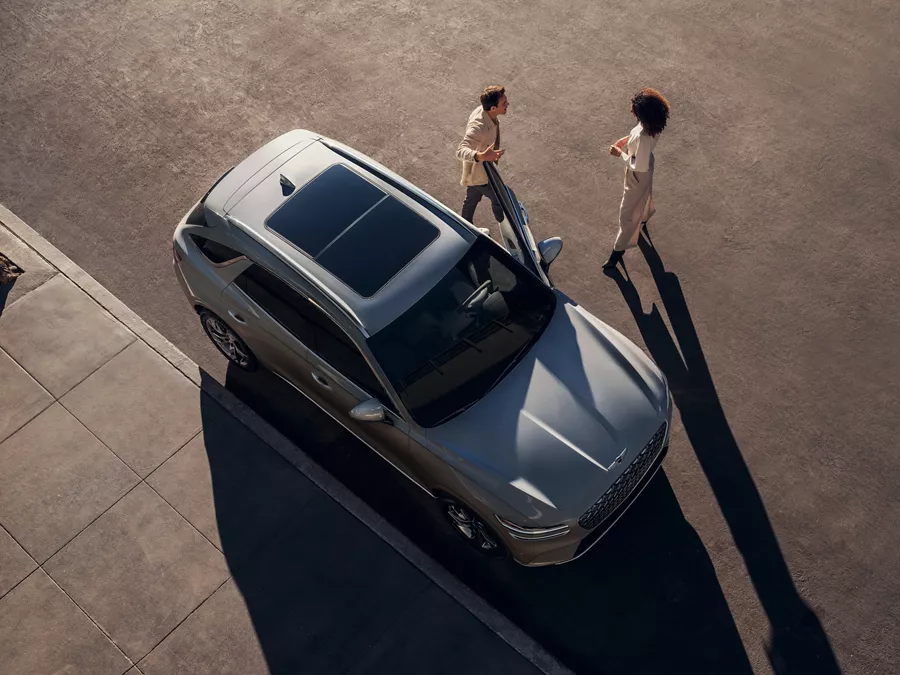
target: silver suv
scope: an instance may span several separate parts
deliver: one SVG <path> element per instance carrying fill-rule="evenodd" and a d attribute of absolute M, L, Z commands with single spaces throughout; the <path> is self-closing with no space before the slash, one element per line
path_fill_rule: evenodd
<path fill-rule="evenodd" d="M 225 174 L 179 223 L 173 240 L 176 275 L 209 338 L 227 358 L 242 369 L 267 368 L 306 396 L 437 501 L 450 527 L 481 552 L 532 566 L 564 563 L 581 555 L 611 527 L 660 467 L 668 447 L 672 403 L 664 375 L 640 349 L 552 286 L 546 271 L 563 246 L 558 237 L 534 243 L 525 209 L 491 164 L 486 167 L 492 189 L 500 196 L 505 214 L 497 242 L 391 171 L 343 144 L 307 131 L 294 130 L 270 142 Z"/>

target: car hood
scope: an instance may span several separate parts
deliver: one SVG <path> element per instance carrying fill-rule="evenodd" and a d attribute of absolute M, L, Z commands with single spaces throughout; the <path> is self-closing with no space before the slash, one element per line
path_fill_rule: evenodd
<path fill-rule="evenodd" d="M 558 292 L 559 301 L 553 319 L 529 354 L 486 396 L 467 411 L 439 427 L 427 430 L 428 441 L 459 471 L 493 493 L 538 525 L 579 517 L 626 468 L 670 414 L 667 381 L 653 362 L 629 340 Z"/>

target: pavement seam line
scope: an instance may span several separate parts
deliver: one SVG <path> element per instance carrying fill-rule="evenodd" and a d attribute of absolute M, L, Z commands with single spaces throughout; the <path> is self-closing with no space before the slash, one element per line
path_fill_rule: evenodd
<path fill-rule="evenodd" d="M 131 471 L 140 481 L 130 488 L 113 503 L 99 514 L 55 551 L 44 562 L 48 561 L 104 515 L 142 483 L 155 494 L 193 529 L 218 551 L 224 555 L 220 548 L 216 545 L 161 494 L 151 485 L 146 480 L 183 448 L 201 433 L 202 429 L 194 434 L 158 466 L 145 477 L 142 477 L 122 458 L 90 429 L 71 411 L 60 400 L 55 401 L 101 444 Z"/>
<path fill-rule="evenodd" d="M 427 554 L 284 436 L 212 377 L 201 378 L 199 367 L 175 346 L 32 228 L 0 203 L 0 220 L 5 226 L 147 345 L 208 394 L 260 439 L 281 455 L 325 493 L 360 521 L 524 658 L 546 675 L 568 675 L 572 672 L 519 627 Z"/>
<path fill-rule="evenodd" d="M 143 481 L 138 481 L 117 499 L 71 537 L 61 545 L 51 554 L 45 558 L 43 562 L 38 564 L 41 568 L 70 544 L 79 536 L 100 519 L 104 515 L 139 486 Z"/>
<path fill-rule="evenodd" d="M 170 508 L 180 517 L 218 552 L 224 557 L 224 551 L 212 541 L 201 531 L 183 514 L 151 485 L 142 478 L 141 482 L 152 491 Z M 232 576 L 229 572 L 229 578 Z"/>
<path fill-rule="evenodd" d="M 161 356 L 196 385 L 200 386 L 199 368 L 191 360 L 169 341 L 145 322 L 132 310 L 22 220 L 0 203 L 0 222 L 10 231 L 45 260 L 49 264 L 84 292 L 97 304 L 133 334 Z"/>
<path fill-rule="evenodd" d="M 38 381 L 34 377 L 29 371 L 10 354 L 0 346 L 0 353 L 4 354 L 34 381 L 46 394 L 50 396 L 52 400 L 49 405 L 42 409 L 8 434 L 4 439 L 0 440 L 0 446 L 11 438 L 55 403 L 58 399 Z"/>
<path fill-rule="evenodd" d="M 34 571 L 42 567 L 40 563 L 35 559 L 5 526 L 0 523 L 0 527 L 22 550 L 35 564 L 35 568 L 28 573 L 23 579 L 21 579 L 9 589 L 0 595 L 0 600 L 11 592 L 33 574 Z"/>
<path fill-rule="evenodd" d="M 173 633 L 207 602 L 226 584 L 233 579 L 233 575 L 229 573 L 227 577 L 205 598 L 194 608 L 155 644 L 138 660 L 138 664 L 149 656 Z M 137 668 L 137 662 L 133 665 Z"/>
<path fill-rule="evenodd" d="M 208 601 L 229 581 L 234 580 L 234 574 L 231 567 L 226 560 L 226 565 L 229 571 L 229 573 L 225 580 L 218 586 L 180 621 L 147 652 L 140 660 L 146 658 L 186 621 Z M 182 514 L 157 491 L 150 484 L 146 485 L 152 490 L 167 504 L 192 527 L 196 530 L 218 551 L 224 556 L 224 552 L 211 541 Z M 260 543 L 260 549 L 266 546 L 270 542 L 281 532 L 275 531 L 267 537 L 264 541 Z M 296 512 L 299 516 L 312 502 L 315 498 L 309 500 Z M 241 567 L 248 564 L 250 556 L 237 567 Z M 198 433 L 191 440 L 200 434 Z"/>
<path fill-rule="evenodd" d="M 64 406 L 61 401 L 56 401 L 67 412 L 71 415 L 108 450 L 115 456 L 139 478 L 139 482 L 130 488 L 113 503 L 99 514 L 49 556 L 45 559 L 44 563 L 50 560 L 113 508 L 142 484 L 155 494 L 185 522 L 217 551 L 224 556 L 224 552 L 217 546 L 185 516 L 161 494 L 132 468 L 107 445 L 89 429 L 85 426 L 83 422 Z M 205 598 L 180 622 L 145 654 L 143 658 L 147 656 L 154 649 L 192 614 L 202 605 L 229 580 L 233 578 L 229 568 L 229 573 L 224 581 L 218 586 Z M 44 569 L 44 564 L 40 563 L 35 560 L 39 567 L 58 586 L 81 611 L 90 618 L 90 616 L 85 609 L 80 606 L 60 585 L 52 576 L 49 571 Z M 165 460 L 146 477 L 148 478 L 167 461 L 200 434 L 202 430 L 192 435 L 190 439 L 179 447 L 170 457 Z M 94 622 L 109 640 L 115 644 L 114 640 L 99 625 Z M 137 663 L 132 662 L 132 667 L 137 667 Z"/>
<path fill-rule="evenodd" d="M 148 656 L 158 647 L 174 632 L 209 600 L 229 581 L 234 580 L 234 571 L 226 559 L 226 566 L 228 567 L 229 573 L 225 580 L 218 586 L 205 598 L 200 603 L 149 650 L 141 659 L 142 660 Z M 224 552 L 210 540 L 201 532 L 182 514 L 150 485 L 146 485 L 152 490 L 167 504 L 192 527 L 196 530 L 218 551 L 224 556 Z M 259 548 L 262 549 L 277 537 L 282 532 L 279 530 L 274 531 L 260 543 Z M 304 512 L 316 498 L 314 497 L 306 502 L 296 513 L 298 515 Z M 235 567 L 239 568 L 249 564 L 251 556 L 246 556 L 248 557 Z"/>
<path fill-rule="evenodd" d="M 38 564 L 38 568 L 42 570 L 69 598 L 98 628 L 114 644 L 116 643 L 111 636 L 98 624 L 93 619 L 88 613 L 74 598 L 70 596 L 52 576 L 50 572 L 44 568 L 44 564 L 49 561 L 79 536 L 104 515 L 129 495 L 142 484 L 144 485 L 155 494 L 170 508 L 195 531 L 217 551 L 222 555 L 222 551 L 202 532 L 195 526 L 157 491 L 144 479 L 140 479 L 138 483 L 133 486 L 113 503 L 83 528 L 46 559 L 43 564 L 35 562 Z M 229 573 L 226 577 L 207 597 L 203 598 L 195 608 L 190 611 L 177 625 L 155 644 L 148 651 L 142 658 L 143 659 L 153 651 L 167 637 L 178 628 L 181 624 L 207 601 L 226 583 L 233 578 L 229 568 Z M 137 667 L 137 662 L 133 662 L 127 655 L 125 655 L 131 663 L 133 667 Z M 33 570 L 26 578 L 30 577 L 36 570 Z M 24 579 L 23 580 L 16 584 L 17 587 Z M 191 440 L 199 434 L 198 432 Z M 120 461 L 124 462 L 120 457 Z M 138 667 L 139 672 L 143 672 L 139 669 Z M 119 649 L 118 645 L 115 646 Z M 123 651 L 120 648 L 119 651 Z"/>
<path fill-rule="evenodd" d="M 115 648 L 127 661 L 131 665 L 129 668 L 136 665 L 105 629 L 90 616 L 85 609 L 81 607 L 69 593 L 44 569 L 42 564 L 40 569 L 57 588 L 60 592 L 64 594 L 68 600 L 74 604 L 77 608 Z"/>
<path fill-rule="evenodd" d="M 60 402 L 62 398 L 72 392 L 76 388 L 83 383 L 111 361 L 117 357 L 133 344 L 138 341 L 136 336 L 132 336 L 135 337 L 127 344 L 110 357 L 107 361 L 97 367 L 86 376 L 80 380 L 57 398 L 57 402 Z"/>

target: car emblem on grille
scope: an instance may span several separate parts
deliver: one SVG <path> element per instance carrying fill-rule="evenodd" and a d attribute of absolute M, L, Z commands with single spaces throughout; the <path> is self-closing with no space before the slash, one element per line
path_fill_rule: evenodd
<path fill-rule="evenodd" d="M 615 460 L 615 464 L 620 464 L 623 460 L 628 451 L 627 446 Z"/>

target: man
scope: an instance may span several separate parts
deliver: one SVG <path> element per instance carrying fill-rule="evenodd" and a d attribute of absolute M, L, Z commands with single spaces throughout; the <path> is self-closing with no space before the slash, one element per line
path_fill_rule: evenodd
<path fill-rule="evenodd" d="M 466 195 L 461 213 L 462 217 L 472 223 L 477 205 L 485 195 L 490 200 L 493 213 L 497 222 L 501 222 L 504 216 L 501 204 L 489 185 L 483 162 L 497 162 L 505 152 L 500 145 L 499 115 L 506 115 L 509 105 L 504 86 L 487 86 L 480 96 L 481 105 L 473 111 L 469 117 L 465 135 L 458 148 L 456 155 L 463 163 L 461 184 L 466 187 Z"/>

